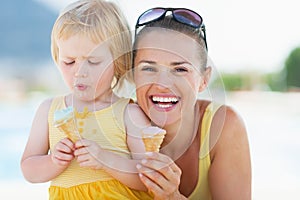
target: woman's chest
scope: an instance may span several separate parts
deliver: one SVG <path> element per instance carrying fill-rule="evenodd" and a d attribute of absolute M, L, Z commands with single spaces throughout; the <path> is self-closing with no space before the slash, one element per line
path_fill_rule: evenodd
<path fill-rule="evenodd" d="M 179 188 L 181 193 L 185 195 L 187 197 L 192 193 L 197 185 L 198 181 L 199 173 L 199 156 L 200 142 L 199 137 L 196 137 L 194 141 L 189 148 L 176 162 L 177 165 L 181 168 L 182 172 L 180 184 Z"/>

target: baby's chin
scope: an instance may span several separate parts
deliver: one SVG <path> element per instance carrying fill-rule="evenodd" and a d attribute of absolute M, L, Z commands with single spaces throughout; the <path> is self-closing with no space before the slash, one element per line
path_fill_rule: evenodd
<path fill-rule="evenodd" d="M 86 90 L 87 91 L 79 91 L 75 89 L 73 91 L 73 97 L 79 100 L 86 101 L 93 101 L 95 98 L 95 94 L 90 92 Z"/>

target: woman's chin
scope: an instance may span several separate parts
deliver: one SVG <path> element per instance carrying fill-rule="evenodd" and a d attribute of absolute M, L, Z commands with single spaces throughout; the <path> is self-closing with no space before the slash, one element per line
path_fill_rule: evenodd
<path fill-rule="evenodd" d="M 148 113 L 148 117 L 150 118 L 153 123 L 160 127 L 164 127 L 172 124 L 177 121 L 180 116 L 176 115 L 169 110 L 171 109 L 165 109 L 159 108 L 155 105 L 151 106 L 153 107 L 150 107 L 147 113 Z"/>

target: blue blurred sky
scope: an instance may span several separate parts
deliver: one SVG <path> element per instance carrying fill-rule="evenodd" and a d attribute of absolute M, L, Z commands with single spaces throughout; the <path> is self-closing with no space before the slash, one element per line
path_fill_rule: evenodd
<path fill-rule="evenodd" d="M 261 0 L 213 0 L 215 1 L 207 0 L 184 0 L 150 0 L 146 1 L 136 0 L 113 0 L 119 4 L 125 13 L 132 27 L 139 15 L 146 9 L 157 6 L 174 7 L 186 7 L 198 11 L 204 18 L 207 29 L 209 52 L 211 58 L 219 70 L 224 71 L 250 71 L 254 70 L 264 72 L 268 72 L 281 69 L 283 67 L 284 61 L 292 49 L 300 45 L 300 27 L 298 21 L 300 14 L 299 10 L 300 2 L 296 0 L 275 1 L 269 0 L 259 1 Z M 58 12 L 65 6 L 75 0 L 35 0 L 45 3 Z"/>

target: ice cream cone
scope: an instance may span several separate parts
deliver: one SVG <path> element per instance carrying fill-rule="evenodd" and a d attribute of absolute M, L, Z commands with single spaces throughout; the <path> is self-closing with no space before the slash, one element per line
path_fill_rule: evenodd
<path fill-rule="evenodd" d="M 167 132 L 163 129 L 160 129 L 160 128 L 153 126 L 149 126 L 151 127 L 144 128 L 142 131 L 142 138 L 145 146 L 145 150 L 148 152 L 159 152 L 160 147 L 163 141 L 164 137 L 166 133 Z"/>
<path fill-rule="evenodd" d="M 74 115 L 73 113 L 73 109 L 72 107 L 68 107 L 68 108 L 61 110 L 56 111 L 54 114 L 54 126 L 60 129 L 61 131 L 65 133 L 68 138 L 72 141 L 75 142 L 80 139 L 79 133 L 77 132 Z"/>

